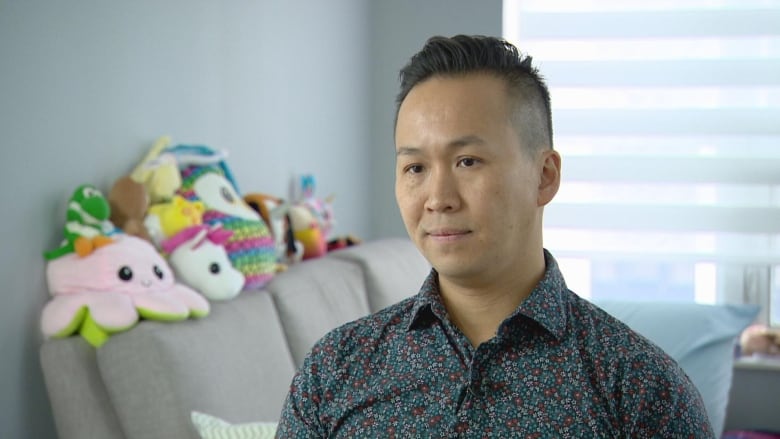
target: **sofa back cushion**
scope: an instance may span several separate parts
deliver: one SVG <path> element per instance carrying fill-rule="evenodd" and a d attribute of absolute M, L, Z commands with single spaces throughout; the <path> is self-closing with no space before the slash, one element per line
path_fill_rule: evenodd
<path fill-rule="evenodd" d="M 247 291 L 229 302 L 213 302 L 211 314 L 203 319 L 171 323 L 145 321 L 129 331 L 115 335 L 97 351 L 98 367 L 127 439 L 159 437 L 196 438 L 197 434 L 190 420 L 191 412 L 196 411 L 212 414 L 231 422 L 276 421 L 295 370 L 271 298 L 266 291 Z"/>
<path fill-rule="evenodd" d="M 317 341 L 329 331 L 343 324 L 366 315 L 370 312 L 366 296 L 363 276 L 358 265 L 354 263 L 326 256 L 314 259 L 307 260 L 289 267 L 287 271 L 277 275 L 266 287 L 272 296 L 287 339 L 288 345 L 295 365 L 299 366 L 309 351 Z"/>
<path fill-rule="evenodd" d="M 371 311 L 375 312 L 413 295 L 417 294 L 425 278 L 430 272 L 431 266 L 408 238 L 388 238 L 370 242 L 331 253 L 333 257 L 354 262 L 359 264 L 364 274 L 368 301 Z"/>

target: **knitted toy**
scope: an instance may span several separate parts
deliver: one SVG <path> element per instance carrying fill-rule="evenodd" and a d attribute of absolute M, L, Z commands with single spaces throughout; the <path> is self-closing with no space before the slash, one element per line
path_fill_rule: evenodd
<path fill-rule="evenodd" d="M 219 225 L 210 227 L 203 225 L 196 225 L 185 229 L 162 242 L 161 246 L 168 255 L 168 261 L 176 274 L 177 278 L 187 285 L 197 290 L 207 298 L 213 300 L 227 300 L 236 297 L 240 292 L 245 280 L 243 274 L 233 267 L 223 245 L 232 235 L 231 231 L 223 230 Z"/>
<path fill-rule="evenodd" d="M 128 235 L 117 235 L 114 244 L 102 247 L 85 257 L 69 254 L 47 263 L 46 271 L 47 281 L 52 298 L 44 307 L 41 320 L 41 330 L 46 337 L 65 337 L 75 333 L 81 334 L 91 345 L 98 347 L 107 341 L 111 334 L 129 329 L 138 321 L 139 317 L 152 320 L 171 321 L 183 320 L 189 317 L 201 317 L 209 314 L 209 304 L 201 295 L 189 288 L 175 282 L 172 270 L 151 244 L 140 238 Z"/>
<path fill-rule="evenodd" d="M 127 234 L 139 237 L 152 243 L 152 239 L 144 223 L 145 216 L 149 207 L 149 197 L 144 186 L 128 176 L 125 176 L 118 179 L 114 184 L 108 194 L 108 200 L 110 207 L 110 221 L 117 227 Z"/>
<path fill-rule="evenodd" d="M 109 220 L 110 214 L 110 205 L 101 192 L 92 185 L 85 184 L 78 187 L 73 193 L 69 200 L 66 218 L 67 220 L 64 230 L 65 239 L 59 248 L 44 253 L 44 257 L 49 261 L 74 252 L 81 257 L 88 256 L 95 249 L 111 243 L 113 240 L 107 235 L 114 232 L 114 227 Z"/>
<path fill-rule="evenodd" d="M 225 154 L 203 146 L 178 145 L 165 151 L 174 155 L 181 169 L 182 185 L 177 193 L 191 201 L 200 200 L 204 205 L 203 222 L 210 225 L 220 225 L 226 230 L 232 231 L 233 235 L 224 245 L 233 266 L 245 276 L 244 290 L 260 289 L 275 275 L 276 261 L 274 240 L 267 226 L 258 214 L 243 201 L 231 173 L 224 160 Z"/>

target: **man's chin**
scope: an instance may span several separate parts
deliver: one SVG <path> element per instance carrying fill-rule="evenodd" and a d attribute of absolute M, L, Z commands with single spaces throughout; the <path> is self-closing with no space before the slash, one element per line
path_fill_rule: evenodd
<path fill-rule="evenodd" d="M 436 258 L 428 259 L 432 266 L 437 272 L 441 276 L 453 279 L 468 279 L 479 273 L 473 266 L 473 260 L 464 260 L 461 258 L 444 258 L 440 257 Z"/>

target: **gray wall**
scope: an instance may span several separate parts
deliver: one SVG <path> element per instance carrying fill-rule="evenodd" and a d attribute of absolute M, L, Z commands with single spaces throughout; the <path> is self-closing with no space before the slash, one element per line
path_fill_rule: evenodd
<path fill-rule="evenodd" d="M 367 239 L 404 235 L 393 197 L 392 117 L 398 67 L 432 34 L 500 33 L 500 1 L 390 1 L 342 0 L 294 2 L 284 1 L 139 0 L 133 2 L 0 0 L 0 128 L 3 157 L 0 161 L 0 199 L 4 208 L 0 240 L 0 277 L 5 287 L 0 311 L 0 438 L 55 438 L 55 434 L 37 355 L 41 340 L 38 322 L 47 297 L 42 252 L 60 241 L 65 201 L 75 186 L 90 181 L 106 191 L 117 177 L 130 171 L 158 135 L 170 134 L 175 142 L 204 144 L 229 150 L 229 163 L 243 193 L 259 191 L 286 196 L 291 175 L 306 172 L 316 174 L 319 195 L 336 194 L 337 234 L 352 233 Z"/>
<path fill-rule="evenodd" d="M 399 1 L 374 1 L 372 11 L 372 52 L 375 56 L 370 60 L 372 80 L 371 97 L 373 114 L 372 123 L 373 148 L 371 157 L 372 199 L 371 223 L 375 234 L 379 236 L 407 236 L 396 205 L 394 194 L 395 159 L 393 138 L 395 109 L 395 98 L 398 91 L 398 71 L 431 35 L 451 36 L 457 34 L 471 34 L 500 35 L 502 23 L 502 0 L 407 0 Z"/>

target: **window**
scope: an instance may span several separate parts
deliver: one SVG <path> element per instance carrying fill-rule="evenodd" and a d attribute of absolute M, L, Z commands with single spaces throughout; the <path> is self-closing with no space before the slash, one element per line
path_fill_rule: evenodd
<path fill-rule="evenodd" d="M 571 288 L 585 297 L 695 301 L 701 303 L 759 301 L 765 306 L 773 297 L 776 304 L 771 313 L 766 306 L 764 318 L 778 319 L 780 301 L 777 276 L 780 272 L 780 25 L 780 0 L 504 0 L 504 37 L 532 56 L 547 80 L 552 96 L 555 147 L 563 156 L 563 184 L 558 195 L 545 212 L 545 245 L 557 256 Z M 769 281 L 753 282 L 756 270 L 767 275 Z"/>

